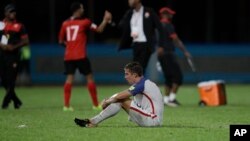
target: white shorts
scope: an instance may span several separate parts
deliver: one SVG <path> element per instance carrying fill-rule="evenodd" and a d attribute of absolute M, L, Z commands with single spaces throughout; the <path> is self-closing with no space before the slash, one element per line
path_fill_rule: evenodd
<path fill-rule="evenodd" d="M 161 124 L 161 123 L 158 117 L 157 116 L 157 115 L 151 113 L 151 109 L 142 109 L 141 107 L 137 106 L 135 102 L 132 100 L 130 107 L 129 114 L 129 120 L 133 122 L 134 122 L 140 126 L 149 127 L 156 126 L 160 126 Z"/>

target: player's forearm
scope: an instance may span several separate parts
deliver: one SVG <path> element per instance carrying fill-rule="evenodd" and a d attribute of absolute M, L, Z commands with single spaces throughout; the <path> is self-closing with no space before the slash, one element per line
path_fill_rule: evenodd
<path fill-rule="evenodd" d="M 121 92 L 116 95 L 112 97 L 105 101 L 109 104 L 114 103 L 115 103 L 125 99 L 128 99 L 131 95 L 129 91 L 128 90 L 124 90 L 126 91 Z"/>
<path fill-rule="evenodd" d="M 108 23 L 107 21 L 103 20 L 101 24 L 97 27 L 96 32 L 101 33 L 103 32 Z"/>
<path fill-rule="evenodd" d="M 116 103 L 118 100 L 116 98 L 112 97 L 108 99 L 107 98 L 106 102 L 108 105 L 114 103 Z"/>
<path fill-rule="evenodd" d="M 184 45 L 182 41 L 178 38 L 174 40 L 174 42 L 175 46 L 179 48 L 182 52 L 187 52 L 187 50 Z"/>

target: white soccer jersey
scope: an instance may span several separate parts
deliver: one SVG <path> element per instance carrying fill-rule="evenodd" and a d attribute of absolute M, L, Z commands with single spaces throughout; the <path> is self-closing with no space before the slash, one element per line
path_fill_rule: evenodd
<path fill-rule="evenodd" d="M 139 82 L 129 88 L 129 90 L 134 97 L 133 98 L 130 109 L 130 117 L 132 113 L 137 114 L 132 120 L 142 126 L 153 126 L 162 125 L 164 107 L 163 98 L 159 88 L 155 83 L 147 79 L 143 78 Z"/>

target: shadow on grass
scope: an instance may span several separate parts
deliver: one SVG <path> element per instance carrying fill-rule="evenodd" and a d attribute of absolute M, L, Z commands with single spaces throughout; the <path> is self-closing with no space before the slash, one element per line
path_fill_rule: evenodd
<path fill-rule="evenodd" d="M 146 128 L 144 129 L 151 128 L 183 128 L 188 129 L 186 128 L 194 129 L 198 129 L 196 128 L 201 129 L 205 127 L 198 126 L 194 126 L 178 125 L 165 125 L 158 127 L 144 127 L 133 125 L 114 125 L 116 126 L 112 125 L 101 125 L 96 128 Z"/>

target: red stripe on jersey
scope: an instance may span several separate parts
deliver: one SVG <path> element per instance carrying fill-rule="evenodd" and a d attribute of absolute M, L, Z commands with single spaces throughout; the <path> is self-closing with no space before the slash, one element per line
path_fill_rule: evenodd
<path fill-rule="evenodd" d="M 133 107 L 130 107 L 130 109 L 135 111 L 147 117 L 151 117 L 153 119 L 157 117 L 157 115 L 153 115 L 153 116 L 140 110 Z"/>
<path fill-rule="evenodd" d="M 149 100 L 152 110 L 152 114 L 155 114 L 154 104 L 153 104 L 152 100 L 147 94 L 143 93 L 144 96 Z"/>

